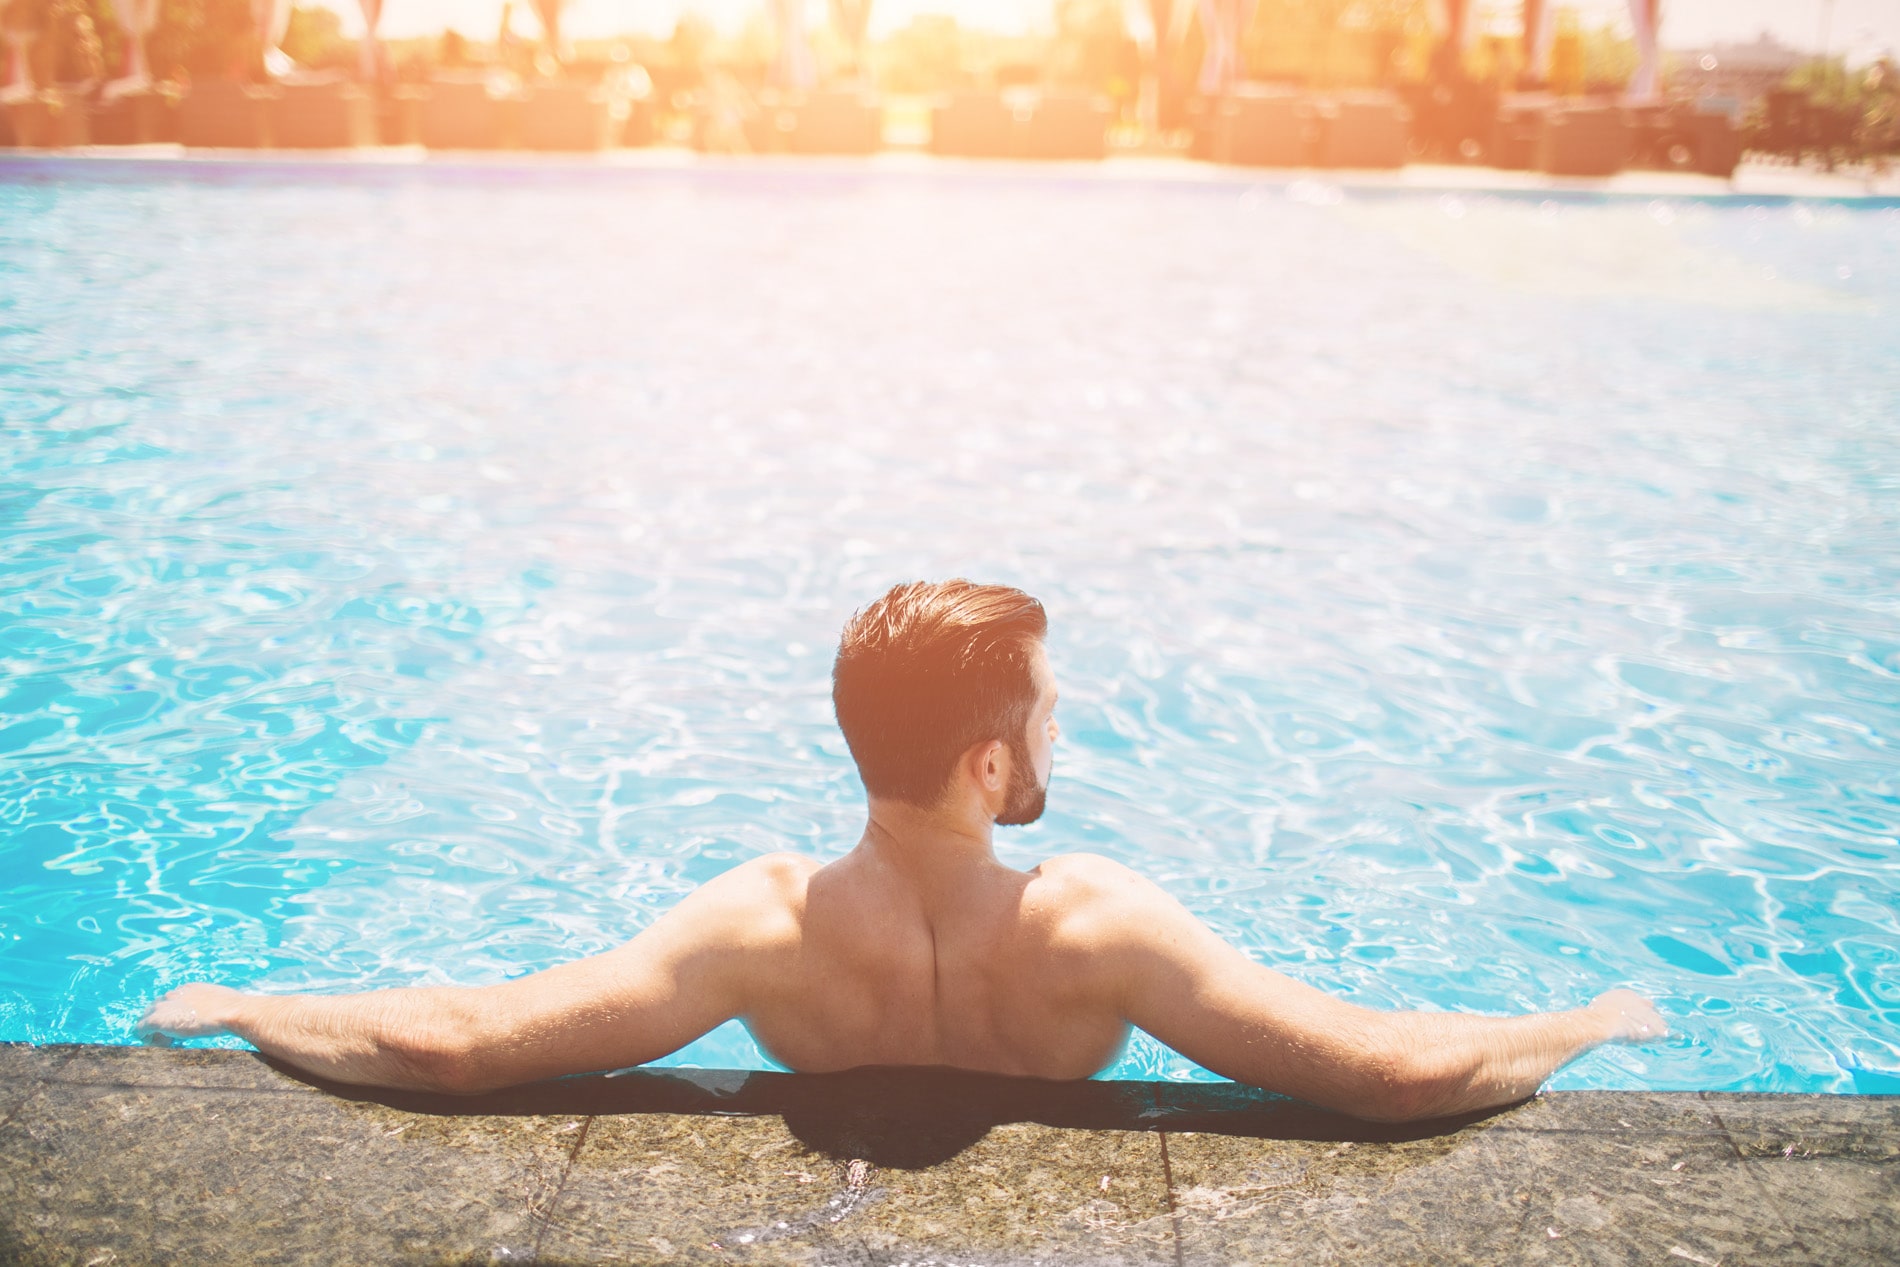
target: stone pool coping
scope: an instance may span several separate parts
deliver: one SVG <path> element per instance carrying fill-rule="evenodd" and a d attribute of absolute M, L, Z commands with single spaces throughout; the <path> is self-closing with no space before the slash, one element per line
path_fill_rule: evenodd
<path fill-rule="evenodd" d="M 216 179 L 241 173 L 281 179 L 376 181 L 415 172 L 489 179 L 617 180 L 655 174 L 696 174 L 716 177 L 829 180 L 873 175 L 981 179 L 1004 183 L 1057 181 L 1072 184 L 1152 184 L 1275 189 L 1324 200 L 1343 192 L 1358 197 L 1439 195 L 1578 200 L 1677 200 L 1774 204 L 1811 201 L 1865 207 L 1900 207 L 1900 167 L 1877 173 L 1828 172 L 1780 163 L 1743 163 L 1731 178 L 1672 171 L 1631 170 L 1604 177 L 1557 177 L 1534 172 L 1460 165 L 1410 164 L 1395 170 L 1255 168 L 1207 163 L 1182 157 L 1131 154 L 1081 161 L 968 160 L 894 149 L 862 157 L 702 154 L 672 146 L 578 154 L 517 151 L 428 151 L 419 146 L 383 146 L 341 151 L 199 149 L 161 143 L 48 150 L 0 149 L 0 180 L 142 180 L 176 175 Z"/>
<path fill-rule="evenodd" d="M 0 1045 L 0 1263 L 399 1263 L 403 1262 L 929 1264 L 1208 1264 L 1244 1262 L 1873 1263 L 1900 1259 L 1900 1097 L 1594 1092 L 1554 1092 L 1494 1114 L 1400 1128 L 1366 1124 L 1229 1084 L 1051 1083 L 916 1071 L 809 1076 L 718 1071 L 653 1071 L 565 1080 L 468 1100 L 312 1085 L 245 1051 Z"/>

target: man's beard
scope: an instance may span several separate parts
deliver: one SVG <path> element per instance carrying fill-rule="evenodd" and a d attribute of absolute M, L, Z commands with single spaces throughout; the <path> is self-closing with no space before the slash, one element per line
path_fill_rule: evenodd
<path fill-rule="evenodd" d="M 1012 769 L 1004 806 L 995 821 L 998 826 L 1026 825 L 1037 821 L 1045 810 L 1047 787 L 1037 783 L 1032 756 L 1025 745 L 1019 742 L 1011 742 L 1009 746 Z"/>

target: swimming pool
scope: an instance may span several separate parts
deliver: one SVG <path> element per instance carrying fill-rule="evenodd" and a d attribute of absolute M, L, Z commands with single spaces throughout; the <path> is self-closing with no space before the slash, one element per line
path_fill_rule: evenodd
<path fill-rule="evenodd" d="M 841 619 L 896 579 L 959 574 L 1025 585 L 1049 604 L 1064 733 L 1045 821 L 1000 837 L 1006 861 L 1089 848 L 1141 869 L 1262 961 L 1370 1005 L 1499 1010 L 1569 1006 L 1618 983 L 1655 994 L 1678 1035 L 1659 1047 L 1600 1049 L 1559 1074 L 1557 1087 L 1900 1090 L 1900 340 L 1900 212 L 1891 207 L 1378 193 L 1323 185 L 749 165 L 668 170 L 66 165 L 9 167 L 0 205 L 0 1039 L 121 1042 L 155 993 L 199 977 L 277 990 L 493 980 L 617 944 L 699 881 L 763 850 L 843 851 L 860 825 L 857 784 L 828 712 L 828 657 Z M 732 1026 L 674 1056 L 674 1063 L 765 1065 Z M 1139 1041 L 1111 1076 L 1207 1076 Z"/>

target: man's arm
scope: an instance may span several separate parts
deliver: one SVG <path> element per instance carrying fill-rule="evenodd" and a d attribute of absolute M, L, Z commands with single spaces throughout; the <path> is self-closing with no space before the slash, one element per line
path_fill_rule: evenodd
<path fill-rule="evenodd" d="M 1432 1118 L 1511 1103 L 1531 1096 L 1553 1071 L 1586 1050 L 1608 1041 L 1643 1041 L 1667 1035 L 1666 1024 L 1648 1001 L 1627 990 L 1611 991 L 1580 1010 L 1498 1018 L 1453 1013 L 1389 1012 L 1352 1005 L 1252 962 L 1206 927 L 1156 886 L 1116 863 L 1090 859 L 1083 882 L 1092 892 L 1084 935 L 1099 946 L 1124 1018 L 1197 1063 L 1226 1077 L 1365 1118 L 1396 1121 Z"/>
<path fill-rule="evenodd" d="M 151 1006 L 138 1027 L 150 1040 L 231 1032 L 271 1055 L 319 1076 L 345 1083 L 468 1094 L 561 1075 L 630 1066 L 663 1056 L 746 1010 L 747 998 L 758 985 L 761 955 L 784 931 L 791 916 L 787 896 L 806 862 L 775 856 L 740 866 L 701 887 L 625 945 L 606 953 L 487 987 L 391 989 L 352 995 L 247 995 L 215 984 L 181 986 Z"/>

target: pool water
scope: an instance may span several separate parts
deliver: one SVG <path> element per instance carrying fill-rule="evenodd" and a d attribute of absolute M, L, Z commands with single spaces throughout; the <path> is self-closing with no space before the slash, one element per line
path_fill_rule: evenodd
<path fill-rule="evenodd" d="M 496 980 L 619 944 L 700 881 L 778 848 L 837 857 L 860 828 L 860 791 L 828 709 L 829 652 L 842 619 L 895 580 L 958 574 L 1025 585 L 1048 603 L 1064 730 L 1047 818 L 999 839 L 1007 862 L 1091 849 L 1145 872 L 1258 960 L 1370 1006 L 1500 1011 L 1571 1006 L 1617 984 L 1654 994 L 1677 1034 L 1662 1045 L 1600 1049 L 1559 1073 L 1556 1087 L 1877 1091 L 1900 1090 L 1900 213 L 1892 205 L 1395 194 L 1282 181 L 710 165 L 687 171 L 13 163 L 0 192 L 0 1040 L 124 1042 L 153 995 L 196 978 L 282 991 Z M 671 1062 L 765 1067 L 741 1029 L 725 1026 Z M 1207 1077 L 1144 1039 L 1110 1077 Z"/>

